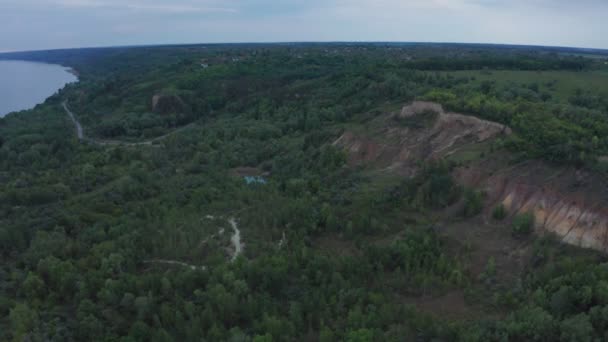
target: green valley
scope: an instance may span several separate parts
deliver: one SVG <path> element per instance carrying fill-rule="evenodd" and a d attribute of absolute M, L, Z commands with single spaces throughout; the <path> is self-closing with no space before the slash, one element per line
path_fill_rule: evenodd
<path fill-rule="evenodd" d="M 0 117 L 0 341 L 599 341 L 608 339 L 608 182 L 608 51 L 572 53 L 554 48 L 453 44 L 305 43 L 299 44 L 224 44 L 64 50 L 0 54 L 0 58 L 59 63 L 76 69 L 79 79 L 31 110 Z M 76 122 L 82 126 L 83 140 L 78 138 Z"/>

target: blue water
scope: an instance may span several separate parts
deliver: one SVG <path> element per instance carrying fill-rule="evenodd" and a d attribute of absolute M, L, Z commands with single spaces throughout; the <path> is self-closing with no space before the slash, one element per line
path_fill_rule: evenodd
<path fill-rule="evenodd" d="M 62 88 L 68 83 L 77 81 L 77 77 L 67 71 L 65 67 L 57 65 L 37 63 L 21 61 L 0 61 L 0 117 L 15 111 L 30 109 L 43 102 L 57 91 Z"/>

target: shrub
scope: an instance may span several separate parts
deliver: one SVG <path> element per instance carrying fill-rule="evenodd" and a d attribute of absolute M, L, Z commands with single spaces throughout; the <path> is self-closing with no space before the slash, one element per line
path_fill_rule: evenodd
<path fill-rule="evenodd" d="M 464 194 L 464 202 L 463 215 L 466 217 L 472 217 L 478 214 L 482 211 L 483 205 L 483 197 L 481 192 L 467 189 Z"/>
<path fill-rule="evenodd" d="M 525 214 L 517 215 L 514 219 L 512 225 L 512 229 L 514 234 L 521 235 L 525 235 L 529 234 L 532 230 L 534 222 L 534 217 L 532 213 L 523 213 Z"/>
<path fill-rule="evenodd" d="M 507 215 L 507 213 L 506 209 L 502 203 L 500 204 L 494 208 L 492 215 L 493 218 L 500 221 L 504 219 Z"/>

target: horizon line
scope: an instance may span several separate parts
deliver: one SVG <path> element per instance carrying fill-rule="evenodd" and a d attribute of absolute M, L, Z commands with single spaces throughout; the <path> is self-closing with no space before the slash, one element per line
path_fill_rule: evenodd
<path fill-rule="evenodd" d="M 0 55 L 22 53 L 48 52 L 57 51 L 95 49 L 139 48 L 152 47 L 169 47 L 190 46 L 235 45 L 274 45 L 297 44 L 359 44 L 363 45 L 368 44 L 394 44 L 439 45 L 462 45 L 495 46 L 527 47 L 536 48 L 569 49 L 597 51 L 602 51 L 608 53 L 608 48 L 583 47 L 579 46 L 528 44 L 506 43 L 461 42 L 431 41 L 358 41 L 334 40 L 323 41 L 303 40 L 301 41 L 262 41 L 240 42 L 236 41 L 232 42 L 210 42 L 188 43 L 160 43 L 144 44 L 122 45 L 105 45 L 74 47 L 66 47 L 42 49 L 24 50 L 0 50 Z"/>

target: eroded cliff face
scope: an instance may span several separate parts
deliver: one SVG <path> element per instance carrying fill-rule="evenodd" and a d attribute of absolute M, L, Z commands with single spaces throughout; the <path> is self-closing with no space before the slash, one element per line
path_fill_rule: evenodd
<path fill-rule="evenodd" d="M 509 156 L 494 154 L 454 171 L 454 176 L 461 184 L 483 190 L 486 195 L 484 216 L 489 220 L 493 209 L 502 203 L 511 217 L 528 212 L 534 214 L 536 230 L 538 234 L 553 233 L 566 243 L 608 253 L 608 188 L 605 180 L 596 175 L 572 168 L 550 166 L 540 161 L 534 161 L 513 165 L 504 162 Z M 333 145 L 342 147 L 349 152 L 349 164 L 354 165 L 367 165 L 405 176 L 415 175 L 418 162 L 444 157 L 475 144 L 510 133 L 509 129 L 502 125 L 455 113 L 446 113 L 440 105 L 426 102 L 415 102 L 403 108 L 400 113 L 387 114 L 374 120 L 366 133 L 345 132 Z M 399 125 L 397 118 L 409 118 L 428 112 L 438 113 L 435 120 L 430 126 L 413 128 Z"/>
<path fill-rule="evenodd" d="M 485 215 L 489 217 L 493 208 L 502 203 L 511 217 L 519 214 L 530 213 L 534 214 L 536 231 L 540 234 L 553 233 L 565 243 L 608 253 L 608 191 L 604 180 L 590 173 L 570 168 L 557 169 L 540 162 L 530 162 L 505 169 L 497 169 L 490 159 L 455 171 L 456 178 L 463 184 L 481 189 L 485 192 L 487 208 Z"/>
<path fill-rule="evenodd" d="M 343 148 L 349 152 L 349 164 L 354 165 L 367 164 L 393 171 L 410 177 L 416 172 L 419 162 L 441 158 L 453 153 L 459 149 L 471 144 L 479 143 L 498 136 L 510 134 L 510 129 L 503 125 L 461 114 L 445 112 L 441 106 L 435 103 L 418 101 L 404 107 L 399 113 L 391 113 L 380 116 L 372 121 L 369 125 L 369 131 L 364 134 L 359 134 L 349 131 L 345 132 L 334 144 Z M 420 124 L 408 124 L 408 120 L 413 123 L 421 115 L 431 115 L 432 119 Z"/>
<path fill-rule="evenodd" d="M 185 110 L 186 106 L 182 99 L 176 95 L 169 95 L 157 94 L 152 97 L 152 109 L 153 111 L 161 114 L 180 113 Z"/>

